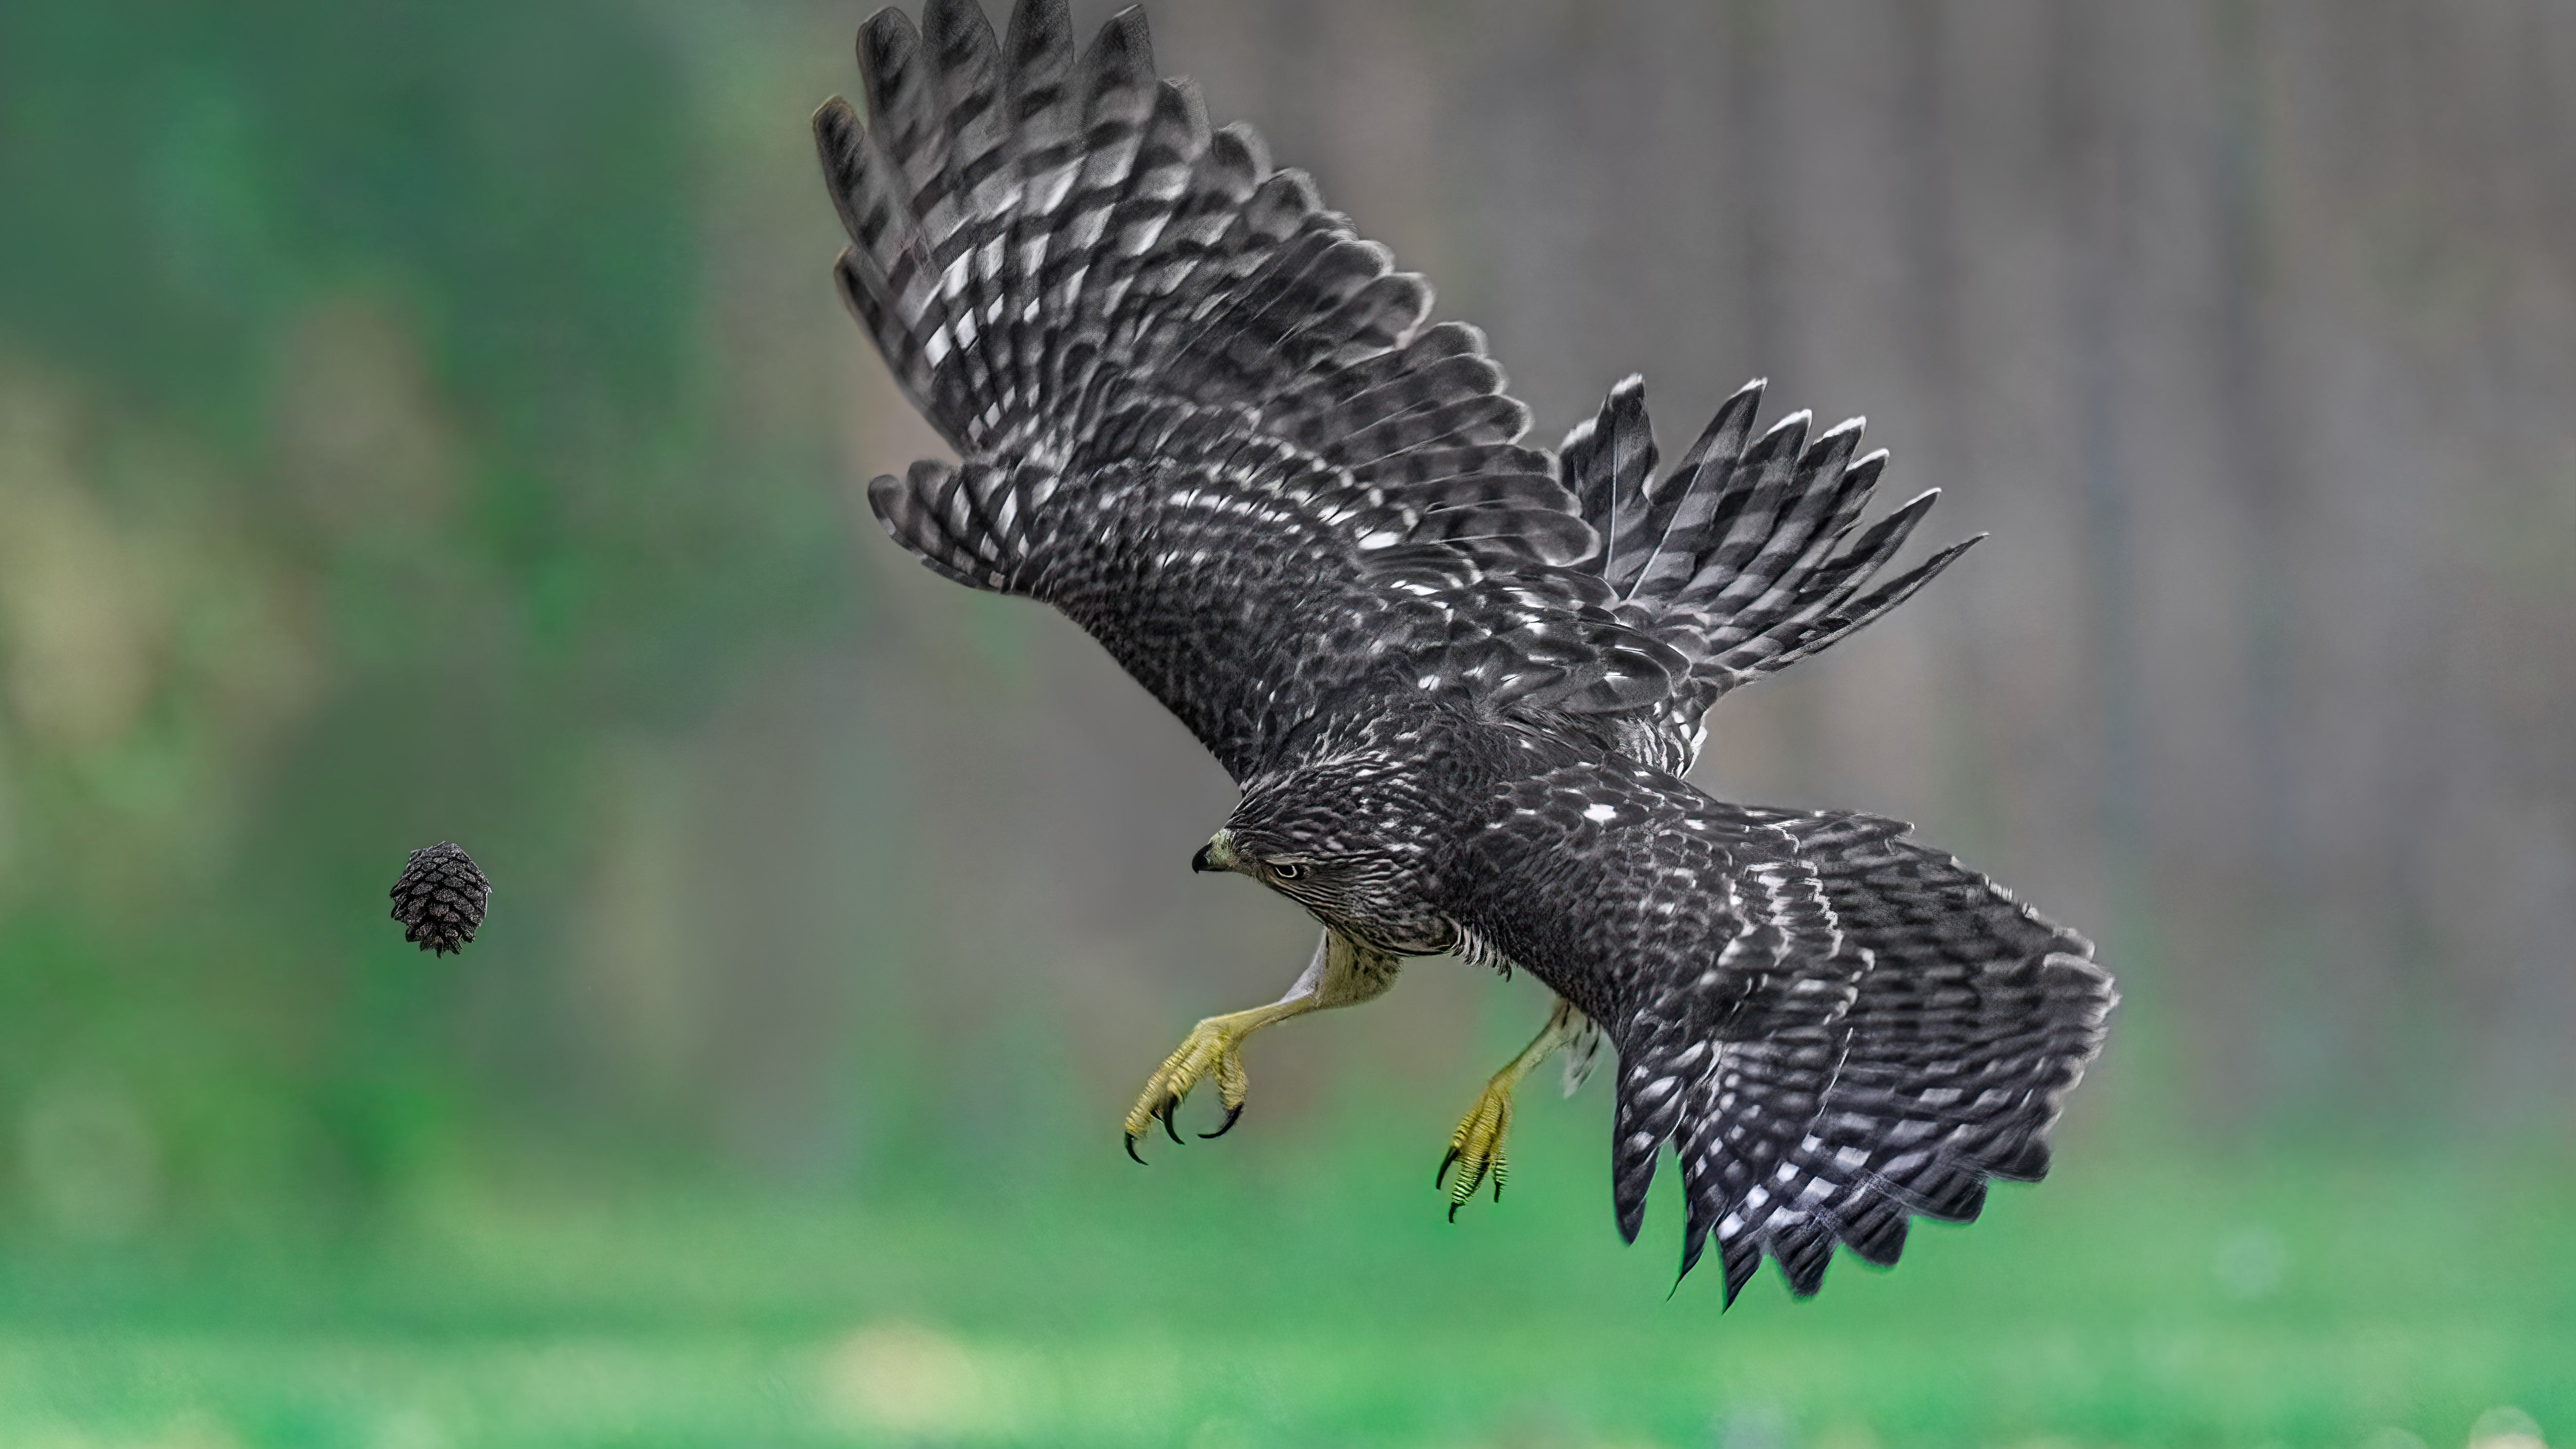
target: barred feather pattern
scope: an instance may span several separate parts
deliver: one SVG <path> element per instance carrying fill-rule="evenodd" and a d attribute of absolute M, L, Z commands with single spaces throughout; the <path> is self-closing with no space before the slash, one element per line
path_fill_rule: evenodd
<path fill-rule="evenodd" d="M 1572 430 L 1559 452 L 1560 477 L 1604 542 L 1587 566 L 1609 586 L 1618 616 L 1669 646 L 1689 662 L 1677 690 L 1620 721 L 1617 743 L 1625 752 L 1678 773 L 1687 772 L 1704 740 L 1704 713 L 1721 693 L 1825 649 L 1904 602 L 1984 536 L 1956 543 L 1871 588 L 1939 495 L 1928 490 L 1864 529 L 1859 521 L 1887 459 L 1884 450 L 1855 457 L 1864 424 L 1855 418 L 1809 439 L 1810 414 L 1791 413 L 1757 435 L 1753 428 L 1766 385 L 1757 379 L 1728 400 L 1670 473 L 1657 480 L 1658 455 L 1640 378 L 1632 375 L 1615 386 L 1598 415 Z"/>
<path fill-rule="evenodd" d="M 1766 383 L 1756 379 L 1727 401 L 1671 474 L 1657 480 L 1658 452 L 1639 375 L 1616 384 L 1597 416 L 1576 425 L 1559 451 L 1559 477 L 1603 546 L 1586 564 L 1610 588 L 1617 616 L 1671 647 L 1686 661 L 1669 694 L 1618 716 L 1564 723 L 1609 748 L 1679 775 L 1691 770 L 1706 739 L 1704 716 L 1717 697 L 1738 684 L 1817 652 L 1896 607 L 1978 540 L 1966 539 L 1866 595 L 1862 590 L 1906 540 L 1938 491 L 1909 503 L 1857 541 L 1845 543 L 1886 459 L 1884 452 L 1850 458 L 1863 424 L 1855 418 L 1803 449 L 1804 413 L 1785 419 L 1747 456 Z M 1588 1073 L 1588 1059 L 1569 1055 L 1565 1077 L 1569 1095 Z M 1587 1019 L 1586 1050 L 1598 1047 L 1598 1027 Z"/>
<path fill-rule="evenodd" d="M 1850 949 L 1869 960 L 1839 1028 L 1786 1033 L 1731 1049 L 1701 1083 L 1678 1146 L 1687 1190 L 1684 1272 L 1714 1237 L 1732 1300 L 1767 1249 L 1800 1297 L 1817 1291 L 1836 1240 L 1872 1264 L 1894 1264 L 1903 1245 L 1908 1214 L 1968 1222 L 1980 1212 L 1987 1178 L 2038 1180 L 2048 1168 L 2046 1133 L 2098 1045 L 2115 995 L 2088 942 L 2039 916 L 1949 856 L 1911 842 L 1897 822 L 1844 814 L 1771 817 L 1799 842 Z M 1785 1108 L 1751 1119 L 1740 1108 L 1760 1099 Z"/>
<path fill-rule="evenodd" d="M 899 11 L 882 11 L 862 29 L 860 51 L 876 125 L 837 100 L 817 112 L 817 140 L 851 243 L 835 275 L 913 401 L 964 457 L 1012 457 L 1059 470 L 1128 454 L 1137 433 L 1174 433 L 1218 443 L 1257 435 L 1291 444 L 1364 484 L 1382 484 L 1409 532 L 1422 516 L 1503 506 L 1499 516 L 1446 519 L 1428 538 L 1477 538 L 1514 557 L 1574 556 L 1592 545 L 1555 484 L 1549 454 L 1515 446 L 1529 419 L 1472 327 L 1425 327 L 1431 288 L 1322 204 L 1304 173 L 1272 170 L 1259 137 L 1242 125 L 1214 131 L 1188 83 L 1156 79 L 1141 13 L 1121 13 L 1077 61 L 1062 4 L 1021 5 L 1001 47 L 972 0 L 932 0 L 919 33 Z M 1520 516 L 1532 497 L 1558 518 Z"/>
<path fill-rule="evenodd" d="M 1909 840 L 1904 824 L 1863 815 L 1746 809 L 1715 802 L 1652 767 L 1565 759 L 1514 784 L 1478 838 L 1482 950 L 1518 961 L 1608 1030 L 1619 1048 L 1612 1168 L 1614 1206 L 1622 1235 L 1634 1239 L 1662 1147 L 1675 1148 L 1685 1193 L 1684 1274 L 1716 1242 L 1731 1302 L 1767 1251 L 1799 1297 L 1816 1292 L 1837 1241 L 1872 1263 L 1895 1262 L 1909 1215 L 1972 1220 L 1990 1177 L 2035 1179 L 2047 1169 L 2046 1134 L 2100 1042 L 2115 995 L 2088 942 L 2040 916 L 1949 856 Z M 1549 851 L 1533 869 L 1530 841 L 1543 836 Z M 1585 909 L 1602 898 L 1622 903 L 1615 913 Z"/>
<path fill-rule="evenodd" d="M 1726 806 L 1684 783 L 1708 704 L 1732 686 L 1822 649 L 1902 602 L 1968 545 L 1882 579 L 1932 495 L 1861 522 L 1885 456 L 1857 456 L 1857 422 L 1813 435 L 1803 412 L 1755 432 L 1761 385 L 1736 395 L 1665 476 L 1634 378 L 1554 455 L 1521 442 L 1528 420 L 1473 327 L 1430 320 L 1431 292 L 1238 126 L 1212 128 L 1194 90 L 1156 76 L 1142 15 L 1125 11 L 1077 53 L 1063 0 L 1023 0 L 999 37 L 973 0 L 930 0 L 919 28 L 893 10 L 869 19 L 858 40 L 870 117 L 835 99 L 814 117 L 825 177 L 850 240 L 834 269 L 839 290 L 907 395 L 958 453 L 871 483 L 868 503 L 891 537 L 955 582 L 1046 601 L 1078 622 L 1199 737 L 1244 790 L 1229 824 L 1239 859 L 1302 862 L 1266 882 L 1351 939 L 1405 954 L 1457 948 L 1486 965 L 1530 971 L 1582 1012 L 1618 1049 L 1612 1201 L 1630 1238 L 1666 1144 L 1683 1168 L 1685 1273 L 1715 1241 L 1730 1301 L 1766 1254 L 1800 1295 L 1815 1291 L 1837 1241 L 1871 1262 L 1894 1261 L 1910 1216 L 1973 1217 L 1989 1178 L 2038 1176 L 2059 1104 L 2098 1049 L 2113 990 L 2085 944 L 1888 820 Z"/>
<path fill-rule="evenodd" d="M 1241 777 L 1267 760 L 1328 695 L 1366 677 L 1410 678 L 1479 710 L 1543 721 L 1636 711 L 1669 694 L 1688 661 L 1619 618 L 1597 574 L 1567 566 L 1598 550 L 1545 452 L 1518 444 L 1529 420 L 1473 327 L 1426 324 L 1431 288 L 1326 209 L 1302 173 L 1274 170 L 1251 130 L 1210 127 L 1193 89 L 1156 77 L 1141 14 L 1121 13 L 1078 58 L 1058 0 L 1023 3 L 1000 40 L 971 0 L 931 0 L 920 29 L 891 9 L 867 21 L 858 46 L 874 123 L 835 100 L 814 121 L 827 181 L 851 241 L 834 270 L 843 294 L 908 395 L 965 461 L 927 461 L 870 485 L 869 504 L 891 535 L 952 581 L 1048 599 L 1078 616 Z M 1309 537 L 1305 630 L 1271 638 L 1264 653 L 1206 634 L 1212 598 L 1196 593 L 1160 617 L 1095 597 L 1103 575 L 1267 547 L 1270 529 Z M 1165 530 L 1180 494 L 1194 499 L 1189 539 Z M 1197 581 L 1248 606 L 1252 596 L 1211 571 Z M 1366 651 L 1333 650 L 1367 633 Z"/>

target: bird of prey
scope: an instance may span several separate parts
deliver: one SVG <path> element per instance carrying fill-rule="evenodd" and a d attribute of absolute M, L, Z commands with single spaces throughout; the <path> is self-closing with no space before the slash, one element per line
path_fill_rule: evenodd
<path fill-rule="evenodd" d="M 1860 453 L 1857 421 L 1814 433 L 1804 412 L 1757 429 L 1760 383 L 1734 396 L 1664 475 L 1635 379 L 1552 453 L 1521 442 L 1529 418 L 1473 327 L 1428 321 L 1432 294 L 1240 125 L 1212 128 L 1192 86 L 1156 76 L 1142 14 L 1128 9 L 1078 53 L 1063 0 L 1023 0 L 998 38 L 973 0 L 928 0 L 920 26 L 888 9 L 859 32 L 869 118 L 834 98 L 814 118 L 823 171 L 851 242 L 835 267 L 840 291 L 911 400 L 959 455 L 873 481 L 867 501 L 889 535 L 944 578 L 1061 609 L 1181 720 L 1238 784 L 1240 802 L 1191 863 L 1248 876 L 1304 907 L 1324 928 L 1312 962 L 1276 1003 L 1202 1021 L 1153 1076 L 1124 1124 L 1128 1148 L 1212 1077 L 1230 1128 L 1248 1097 L 1242 1042 L 1270 1023 L 1379 996 L 1408 957 L 1445 953 L 1538 978 L 1559 998 L 1545 1030 L 1484 1089 L 1441 1166 L 1454 1205 L 1501 1172 L 1512 1090 L 1546 1056 L 1606 1037 L 1618 1064 L 1611 1162 L 1616 1226 L 1633 1242 L 1662 1148 L 1675 1149 L 1685 1201 L 1683 1273 L 1715 1242 L 1730 1303 L 1767 1252 L 1798 1296 L 1815 1293 L 1838 1241 L 1874 1264 L 1897 1259 L 1910 1217 L 1973 1218 L 1990 1178 L 2039 1178 L 2061 1101 L 2098 1049 L 2114 991 L 2087 944 L 1889 819 L 1728 805 L 1683 780 L 1722 693 L 1828 646 L 1910 597 L 1968 545 L 1882 577 L 1933 497 L 1860 522 L 1885 456 Z"/>

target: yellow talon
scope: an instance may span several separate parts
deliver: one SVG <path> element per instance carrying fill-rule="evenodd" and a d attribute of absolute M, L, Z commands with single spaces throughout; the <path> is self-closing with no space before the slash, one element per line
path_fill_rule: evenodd
<path fill-rule="evenodd" d="M 1476 1102 L 1457 1127 L 1440 1168 L 1439 1181 L 1448 1191 L 1450 1221 L 1490 1175 L 1495 1199 L 1498 1203 L 1507 1175 L 1507 1161 L 1503 1146 L 1511 1119 L 1513 1091 L 1520 1074 L 1507 1069 L 1488 1081 Z"/>
<path fill-rule="evenodd" d="M 1272 1004 L 1202 1020 L 1154 1073 L 1124 1121 L 1127 1154 L 1142 1163 L 1135 1144 L 1158 1119 L 1176 1143 L 1181 1140 L 1173 1120 L 1182 1101 L 1198 1083 L 1213 1071 L 1226 1115 L 1219 1127 L 1201 1137 L 1220 1137 L 1234 1126 L 1248 1098 L 1249 1080 L 1240 1056 L 1241 1044 L 1257 1030 L 1309 1012 L 1369 1000 L 1385 991 L 1394 980 L 1401 958 L 1357 944 L 1337 931 L 1326 931 L 1313 960 L 1288 994 Z"/>
<path fill-rule="evenodd" d="M 1173 1120 L 1179 1106 L 1195 1086 L 1213 1072 L 1226 1114 L 1225 1122 L 1204 1137 L 1222 1136 L 1240 1115 L 1248 1096 L 1248 1075 L 1240 1058 L 1240 1043 L 1258 1024 L 1244 1026 L 1243 1019 L 1256 1013 L 1237 1013 L 1232 1016 L 1203 1019 L 1152 1075 L 1123 1123 L 1128 1154 L 1142 1162 L 1134 1144 L 1159 1120 L 1175 1142 L 1181 1141 Z"/>
<path fill-rule="evenodd" d="M 1560 997 L 1546 1025 L 1523 1051 L 1490 1078 L 1473 1106 L 1456 1129 L 1436 1180 L 1450 1198 L 1449 1219 L 1454 1222 L 1458 1211 L 1490 1176 L 1497 1203 L 1508 1173 L 1504 1143 L 1510 1125 L 1513 1094 L 1520 1082 L 1543 1061 L 1568 1044 L 1583 1040 L 1589 1021 L 1570 1003 Z M 1569 1094 L 1580 1077 L 1580 1070 L 1569 1074 Z"/>

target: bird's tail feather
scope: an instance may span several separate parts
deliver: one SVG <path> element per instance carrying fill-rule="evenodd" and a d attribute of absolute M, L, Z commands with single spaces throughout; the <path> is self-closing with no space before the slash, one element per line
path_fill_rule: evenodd
<path fill-rule="evenodd" d="M 2047 1130 L 2099 1047 L 2116 992 L 2084 939 L 2047 921 L 1947 854 L 1908 839 L 1901 823 L 1860 815 L 1752 811 L 1796 838 L 1845 950 L 1868 957 L 1847 1009 L 1716 1043 L 1704 1070 L 1662 1115 L 1679 1158 L 1686 1202 L 1683 1273 L 1715 1242 L 1730 1304 L 1768 1252 L 1800 1298 L 1817 1292 L 1837 1241 L 1871 1264 L 1893 1264 L 1904 1245 L 1909 1214 L 1962 1222 L 1979 1214 L 1988 1178 L 2037 1180 L 2048 1168 Z M 1614 1177 L 1621 1228 L 1634 1236 L 1659 1137 L 1639 1164 L 1627 1150 Z"/>

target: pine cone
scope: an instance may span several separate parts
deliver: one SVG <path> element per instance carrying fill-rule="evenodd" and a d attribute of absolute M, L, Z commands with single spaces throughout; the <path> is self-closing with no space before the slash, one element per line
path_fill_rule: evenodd
<path fill-rule="evenodd" d="M 406 939 L 437 955 L 458 950 L 473 938 L 487 911 L 490 885 L 464 850 L 450 841 L 413 851 L 391 892 L 393 918 L 406 926 Z"/>

